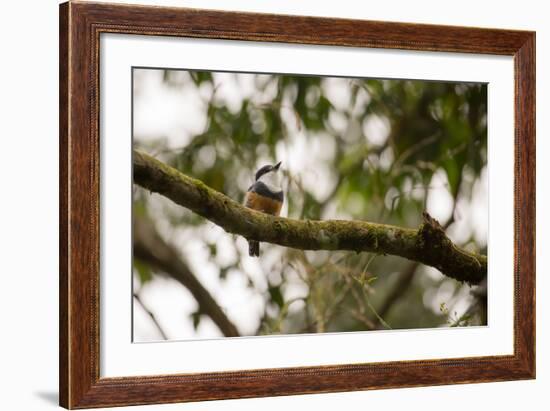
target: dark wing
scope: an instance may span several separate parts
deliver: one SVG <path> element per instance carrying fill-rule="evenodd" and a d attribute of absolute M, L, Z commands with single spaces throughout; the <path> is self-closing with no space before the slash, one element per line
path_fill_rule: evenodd
<path fill-rule="evenodd" d="M 269 189 L 265 183 L 258 181 L 249 188 L 249 191 L 256 193 L 262 196 L 282 203 L 284 200 L 284 196 L 283 191 L 274 192 Z"/>

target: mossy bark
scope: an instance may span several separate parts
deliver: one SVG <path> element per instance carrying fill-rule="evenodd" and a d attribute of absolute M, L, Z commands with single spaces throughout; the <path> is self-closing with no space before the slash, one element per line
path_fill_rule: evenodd
<path fill-rule="evenodd" d="M 292 219 L 267 215 L 247 208 L 221 193 L 210 188 L 200 181 L 192 178 L 142 152 L 134 150 L 134 182 L 150 191 L 158 193 L 185 207 L 220 226 L 227 232 L 240 235 L 250 240 L 255 240 L 303 250 L 346 250 L 399 256 L 434 267 L 446 275 L 460 281 L 477 284 L 487 276 L 487 257 L 466 251 L 454 245 L 436 220 L 424 212 L 424 223 L 417 229 L 404 228 L 396 226 L 360 221 L 328 220 L 320 221 Z"/>

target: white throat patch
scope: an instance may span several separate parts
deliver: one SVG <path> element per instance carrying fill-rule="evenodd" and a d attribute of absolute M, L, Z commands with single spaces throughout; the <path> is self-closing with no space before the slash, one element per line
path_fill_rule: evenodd
<path fill-rule="evenodd" d="M 279 192 L 283 189 L 281 189 L 280 177 L 278 173 L 276 172 L 268 172 L 260 177 L 258 181 L 260 181 L 264 183 L 268 188 L 268 189 L 274 193 Z"/>

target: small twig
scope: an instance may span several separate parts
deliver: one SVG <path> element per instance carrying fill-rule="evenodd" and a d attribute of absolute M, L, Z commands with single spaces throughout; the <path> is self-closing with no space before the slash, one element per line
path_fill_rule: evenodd
<path fill-rule="evenodd" d="M 143 302 L 140 297 L 137 293 L 133 293 L 133 297 L 135 300 L 148 315 L 153 323 L 157 330 L 160 334 L 163 340 L 168 340 L 168 337 L 153 313 Z"/>
<path fill-rule="evenodd" d="M 355 318 L 360 321 L 370 329 L 374 329 L 374 323 L 365 315 L 363 313 L 356 310 L 351 310 L 351 315 Z"/>
<path fill-rule="evenodd" d="M 396 284 L 387 294 L 386 298 L 382 304 L 379 313 L 380 317 L 385 317 L 393 306 L 399 299 L 409 288 L 415 276 L 417 270 L 420 264 L 416 262 L 412 262 L 407 268 L 401 275 Z M 377 320 L 376 327 L 381 323 Z"/>
<path fill-rule="evenodd" d="M 342 308 L 341 304 L 350 291 L 352 283 L 346 283 L 341 292 L 335 297 L 331 306 L 326 310 L 325 314 L 326 322 L 329 323 L 333 318 L 336 313 Z"/>
<path fill-rule="evenodd" d="M 364 277 L 367 269 L 370 264 L 374 259 L 377 255 L 373 255 L 369 260 L 360 278 L 352 277 L 360 284 L 363 291 L 364 298 L 370 311 L 374 314 L 380 324 L 384 325 L 388 329 L 393 329 L 389 325 L 378 313 L 371 303 L 368 294 L 368 285 Z M 374 328 L 376 327 L 371 327 Z"/>
<path fill-rule="evenodd" d="M 372 305 L 369 298 L 367 296 L 366 298 L 367 304 L 371 311 L 382 325 L 388 329 L 392 329 L 392 327 L 380 316 L 376 310 Z"/>

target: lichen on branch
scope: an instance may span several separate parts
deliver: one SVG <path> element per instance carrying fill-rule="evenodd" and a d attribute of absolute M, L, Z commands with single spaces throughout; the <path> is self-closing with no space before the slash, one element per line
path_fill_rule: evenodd
<path fill-rule="evenodd" d="M 423 216 L 424 221 L 418 229 L 413 229 L 362 221 L 332 220 L 315 221 L 311 220 L 299 220 L 268 215 L 247 208 L 223 194 L 210 188 L 200 181 L 192 178 L 141 151 L 133 150 L 134 182 L 144 188 L 162 195 L 218 225 L 228 232 L 240 235 L 250 240 L 273 243 L 282 246 L 305 250 L 345 250 L 399 256 L 434 267 L 449 277 L 472 284 L 479 284 L 487 275 L 487 257 L 461 249 L 448 238 L 439 223 L 425 212 Z"/>

